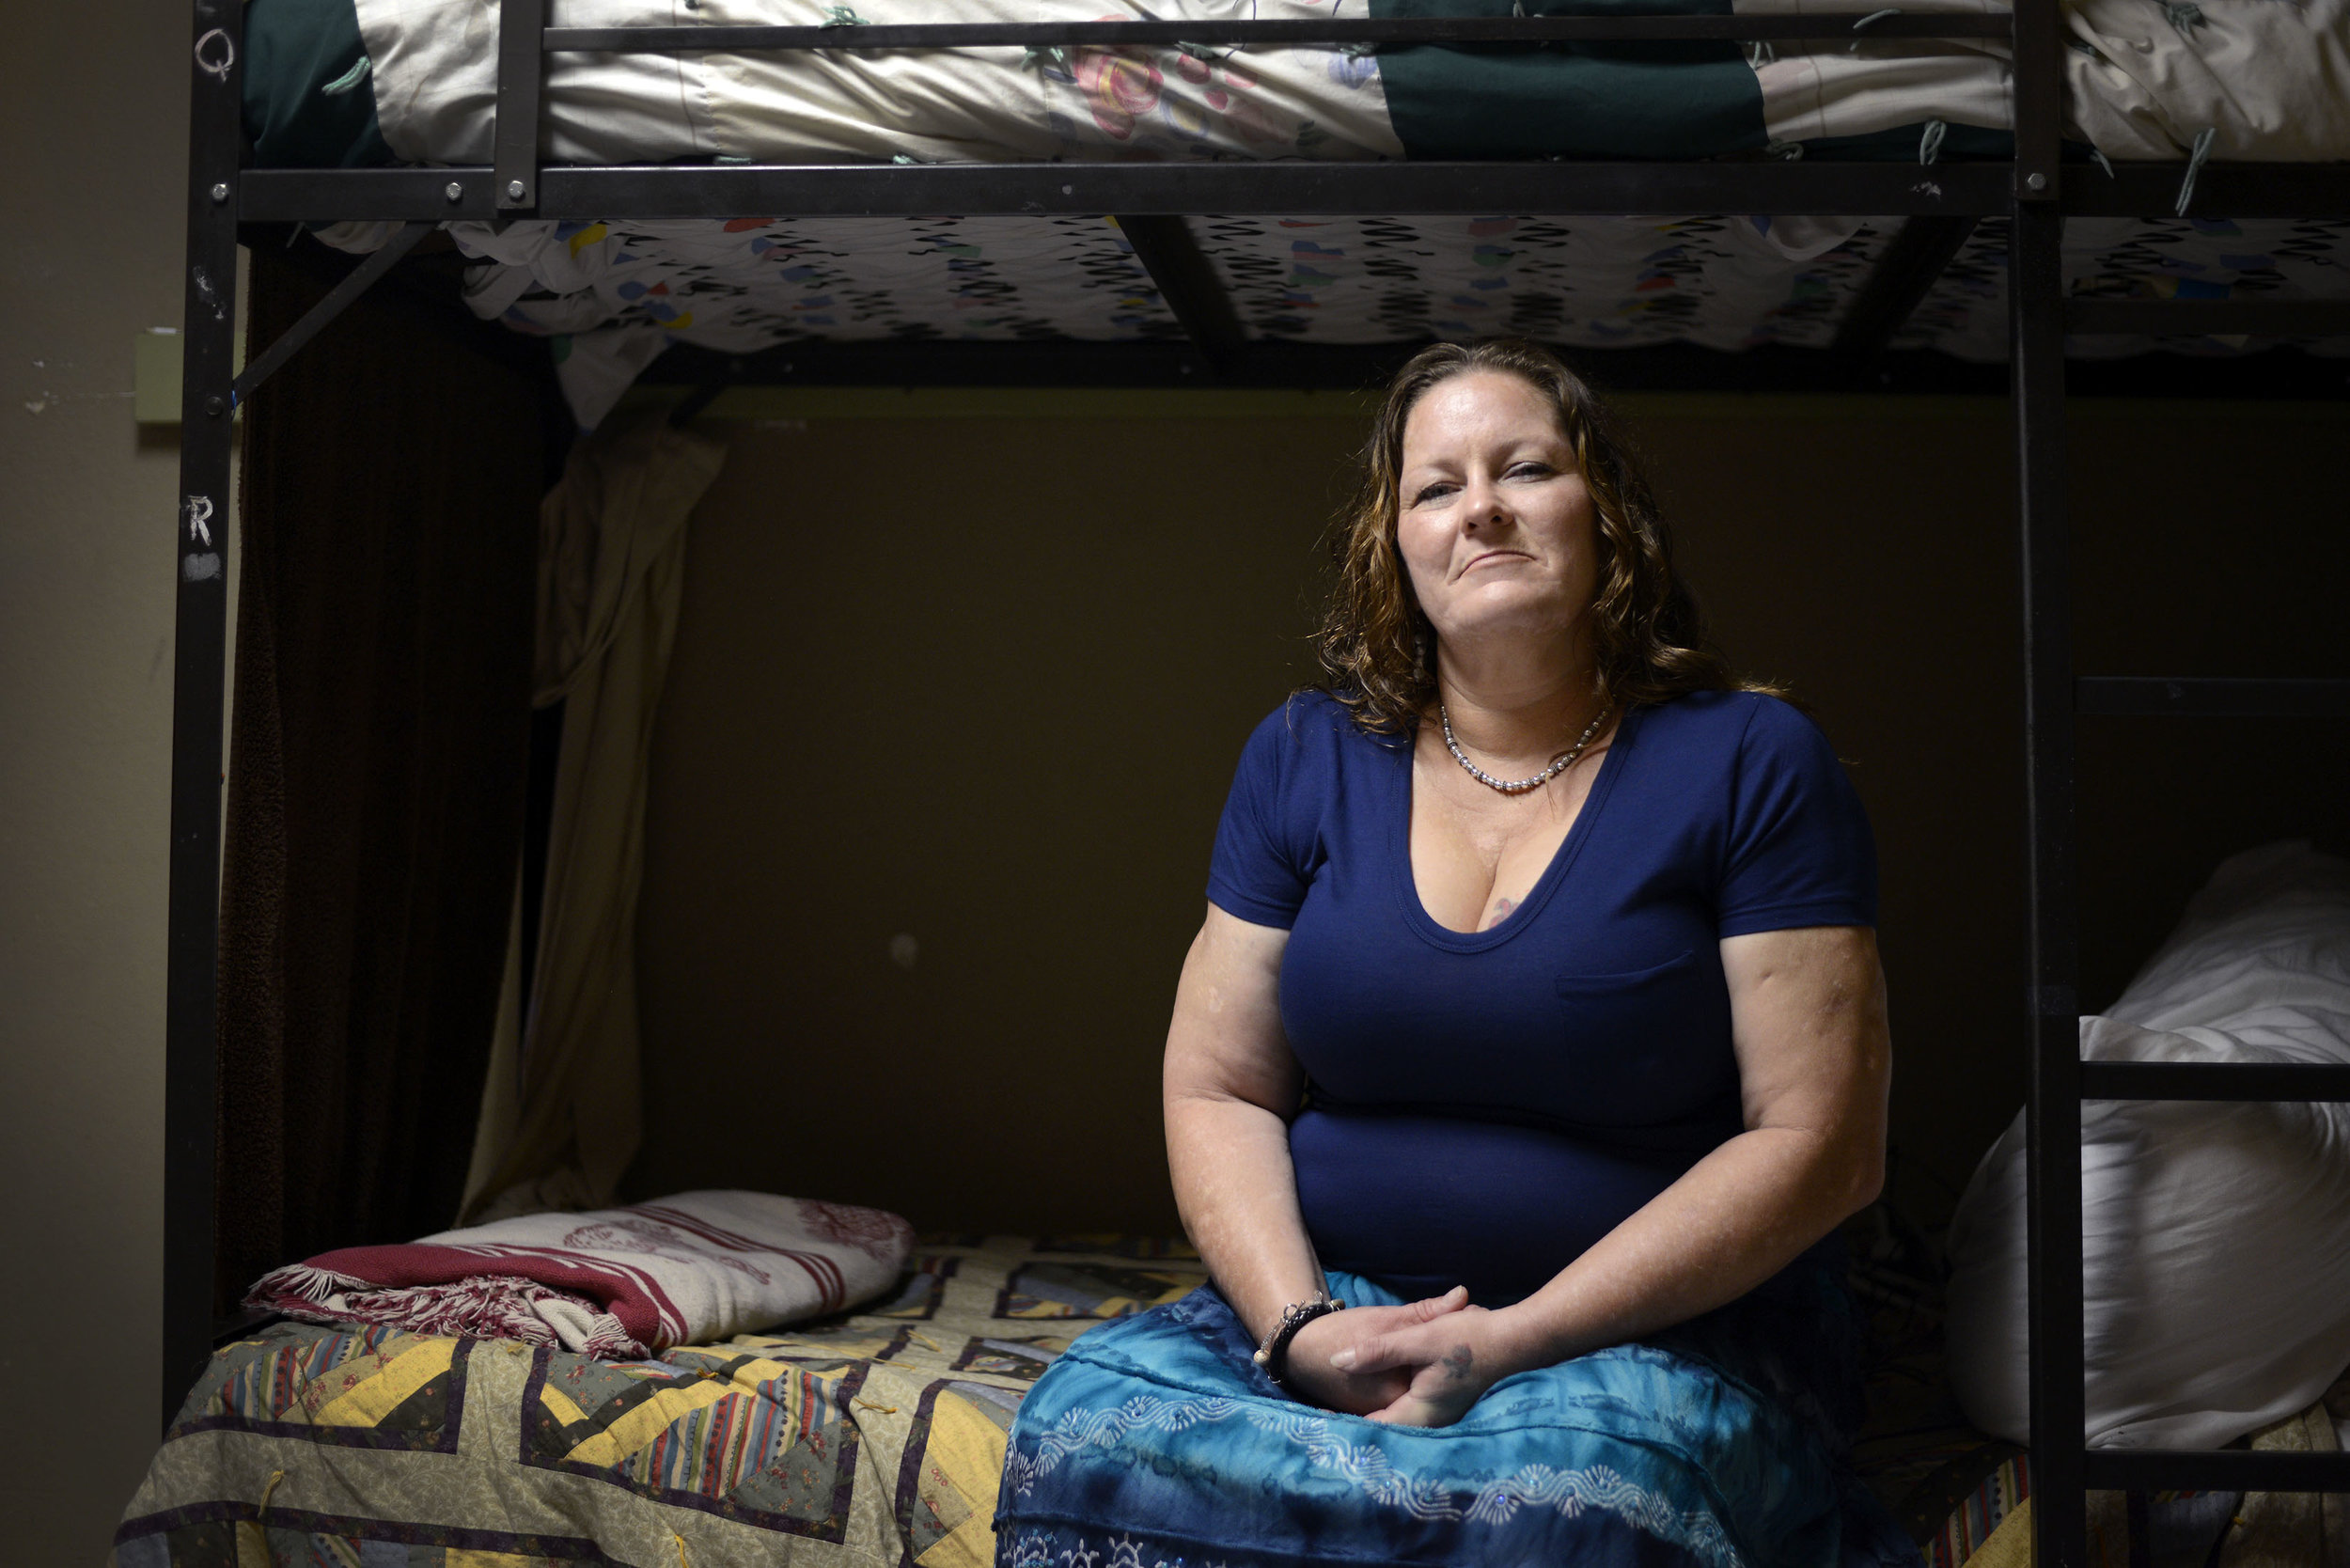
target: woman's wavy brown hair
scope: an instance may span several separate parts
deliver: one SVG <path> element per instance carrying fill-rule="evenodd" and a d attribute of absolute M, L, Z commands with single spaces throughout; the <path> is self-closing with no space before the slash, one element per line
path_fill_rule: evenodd
<path fill-rule="evenodd" d="M 1705 634 L 1696 601 L 1673 572 L 1670 538 L 1627 443 L 1592 390 L 1552 352 L 1521 339 L 1495 338 L 1467 345 L 1438 343 L 1416 354 L 1391 382 L 1361 458 L 1357 488 L 1330 532 L 1339 578 L 1317 642 L 1331 691 L 1366 733 L 1408 735 L 1436 698 L 1433 629 L 1417 602 L 1397 546 L 1402 454 L 1406 419 L 1421 397 L 1443 381 L 1471 371 L 1505 372 L 1529 384 L 1550 402 L 1594 501 L 1599 552 L 1597 586 L 1590 612 L 1600 688 L 1613 706 L 1660 702 L 1690 690 L 1777 689 L 1738 680 Z"/>

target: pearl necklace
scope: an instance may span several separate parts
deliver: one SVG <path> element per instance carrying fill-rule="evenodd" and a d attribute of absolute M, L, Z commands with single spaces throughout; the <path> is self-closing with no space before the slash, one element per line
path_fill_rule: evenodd
<path fill-rule="evenodd" d="M 1445 743 L 1453 759 L 1479 782 L 1504 793 L 1521 793 L 1538 787 L 1573 765 L 1583 754 L 1607 715 L 1610 709 L 1604 705 L 1571 749 L 1535 776 L 1518 781 L 1507 781 L 1496 778 L 1479 768 L 1464 754 L 1453 734 L 1445 704 L 1439 699 L 1439 713 Z"/>

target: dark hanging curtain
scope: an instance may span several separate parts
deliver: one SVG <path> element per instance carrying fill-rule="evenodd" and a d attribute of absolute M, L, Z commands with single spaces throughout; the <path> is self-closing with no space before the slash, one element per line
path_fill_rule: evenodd
<path fill-rule="evenodd" d="M 217 1284 L 224 1309 L 265 1269 L 336 1247 L 405 1239 L 454 1222 L 478 1112 L 519 863 L 528 751 L 537 512 L 556 436 L 544 352 L 403 289 L 396 274 L 304 349 L 256 395 L 245 412 L 236 666 L 222 897 Z M 250 352 L 273 341 L 323 293 L 332 269 L 258 246 L 252 254 Z"/>

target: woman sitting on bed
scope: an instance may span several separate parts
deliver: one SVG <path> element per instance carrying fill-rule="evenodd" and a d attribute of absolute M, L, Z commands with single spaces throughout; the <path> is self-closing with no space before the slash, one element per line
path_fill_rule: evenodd
<path fill-rule="evenodd" d="M 1183 966 L 1166 1057 L 1166 1118 L 1175 1194 L 1215 1285 L 1082 1338 L 1036 1384 L 1012 1428 L 997 1529 L 999 1561 L 1019 1565 L 1345 1562 L 1820 1564 L 1916 1560 L 1915 1552 L 1841 1466 L 1856 1410 L 1856 1325 L 1839 1282 L 1833 1230 L 1879 1189 L 1888 1064 L 1872 842 L 1859 803 L 1820 731 L 1792 706 L 1737 684 L 1704 641 L 1648 494 L 1586 386 L 1543 349 L 1496 341 L 1419 353 L 1391 386 L 1371 442 L 1324 649 L 1333 688 L 1291 698 L 1248 741 L 1214 845 L 1206 921 Z"/>

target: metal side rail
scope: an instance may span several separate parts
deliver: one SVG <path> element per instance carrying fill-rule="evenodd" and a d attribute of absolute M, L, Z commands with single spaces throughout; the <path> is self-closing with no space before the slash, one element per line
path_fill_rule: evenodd
<path fill-rule="evenodd" d="M 1395 163 L 1274 161 L 1250 164 L 932 164 L 546 166 L 538 176 L 534 215 L 562 220 L 903 215 L 1340 215 L 1379 212 L 1573 214 L 1807 213 L 1868 217 L 2004 212 L 2014 176 L 2006 163 L 1872 164 L 1810 161 L 1756 163 L 1502 162 L 1431 161 Z M 449 168 L 250 169 L 238 183 L 238 215 L 246 222 L 494 219 L 513 215 L 494 199 L 491 170 L 474 165 Z"/>
<path fill-rule="evenodd" d="M 2067 332 L 2077 335 L 2186 337 L 2233 335 L 2276 337 L 2323 337 L 2350 334 L 2350 299 L 2109 300 L 2091 297 L 2069 300 L 2066 312 Z"/>
<path fill-rule="evenodd" d="M 2104 715 L 2290 717 L 2350 717 L 2350 679 L 2286 678 L 2247 679 L 2211 678 L 2091 677 L 2076 682 L 2076 709 L 2079 713 Z"/>
<path fill-rule="evenodd" d="M 2230 1450 L 2089 1449 L 2082 1454 L 2087 1485 L 2097 1489 L 2304 1492 L 2350 1492 L 2350 1451 L 2312 1452 Z"/>
<path fill-rule="evenodd" d="M 851 215 L 1193 213 L 1308 215 L 1374 212 L 1560 214 L 1812 213 L 1868 217 L 2005 213 L 2014 175 L 2006 162 L 1827 163 L 1452 162 L 1391 163 L 896 165 L 550 165 L 540 173 L 535 215 L 563 219 Z M 493 168 L 477 165 L 444 168 L 246 169 L 238 180 L 238 217 L 251 223 L 513 217 L 493 193 Z M 2350 172 L 2335 165 L 2274 165 L 2204 169 L 2195 209 L 2239 219 L 2350 211 Z M 2168 195 L 2155 192 L 2154 173 L 2117 193 L 2091 187 L 2102 175 L 2067 174 L 2062 204 L 2069 214 L 2123 216 L 2169 212 L 2180 174 L 2168 165 Z M 2164 311 L 2217 302 L 2139 302 Z"/>
<path fill-rule="evenodd" d="M 2079 1065 L 2082 1100 L 2169 1100 L 2216 1102 L 2350 1103 L 2350 1065 L 2322 1063 L 2214 1061 L 2084 1061 Z"/>
<path fill-rule="evenodd" d="M 2295 218 L 2337 213 L 2350 209 L 2350 164 L 2209 163 L 2201 167 L 2192 189 L 2191 212 L 2197 216 Z M 2117 163 L 2109 174 L 2095 166 L 2072 165 L 2063 182 L 2059 202 L 2068 216 L 2165 217 L 2175 213 L 2185 180 L 2181 163 Z M 2143 302 L 2167 306 L 2192 303 L 2172 300 Z"/>

